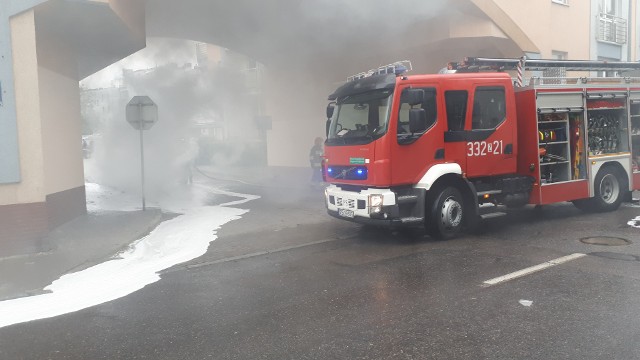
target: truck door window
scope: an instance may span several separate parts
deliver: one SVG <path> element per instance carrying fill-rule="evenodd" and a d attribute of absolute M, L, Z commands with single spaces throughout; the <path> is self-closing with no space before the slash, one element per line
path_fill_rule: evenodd
<path fill-rule="evenodd" d="M 505 93 L 504 88 L 498 87 L 478 87 L 475 92 L 474 97 L 474 101 L 472 117 L 472 129 L 494 129 L 503 122 L 506 116 L 505 103 Z"/>
<path fill-rule="evenodd" d="M 409 125 L 409 110 L 412 108 L 425 109 L 427 121 L 427 125 L 423 133 L 435 124 L 437 116 L 436 93 L 436 88 L 419 88 L 425 91 L 424 92 L 425 96 L 423 102 L 412 107 L 408 102 L 408 101 L 405 97 L 401 96 L 401 100 L 398 118 L 398 125 L 397 129 L 398 137 L 404 137 L 404 134 L 410 134 Z M 405 89 L 403 92 L 404 95 L 408 89 Z"/>
<path fill-rule="evenodd" d="M 453 91 L 445 91 L 445 98 L 447 115 L 448 131 L 460 131 L 464 130 L 467 107 L 468 92 L 463 90 L 455 90 Z"/>

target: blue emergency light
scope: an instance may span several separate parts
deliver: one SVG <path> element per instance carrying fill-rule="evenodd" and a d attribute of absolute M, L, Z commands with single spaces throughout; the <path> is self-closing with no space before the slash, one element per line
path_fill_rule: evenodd
<path fill-rule="evenodd" d="M 326 171 L 328 176 L 335 179 L 356 180 L 366 180 L 368 176 L 368 172 L 365 166 L 352 167 L 346 166 L 336 166 L 338 167 L 329 166 Z"/>

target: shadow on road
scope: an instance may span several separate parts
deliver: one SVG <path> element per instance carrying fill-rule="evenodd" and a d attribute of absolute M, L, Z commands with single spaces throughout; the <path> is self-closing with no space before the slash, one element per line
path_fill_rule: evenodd
<path fill-rule="evenodd" d="M 625 222 L 628 216 L 622 208 L 617 211 L 609 213 L 586 213 L 576 208 L 570 202 L 550 205 L 540 206 L 528 206 L 516 209 L 507 209 L 506 216 L 484 220 L 475 228 L 467 231 L 467 236 L 462 235 L 458 238 L 470 236 L 474 237 L 486 235 L 497 235 L 512 231 L 516 229 L 539 228 L 565 226 L 569 220 L 589 223 L 605 216 L 611 217 L 614 221 Z M 393 229 L 363 225 L 358 228 L 357 237 L 362 241 L 378 244 L 388 244 L 411 245 L 419 243 L 431 242 L 435 243 L 443 241 L 429 236 L 422 227 Z"/>

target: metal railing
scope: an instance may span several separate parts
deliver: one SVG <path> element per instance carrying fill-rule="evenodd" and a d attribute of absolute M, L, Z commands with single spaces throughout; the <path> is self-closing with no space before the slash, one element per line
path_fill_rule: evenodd
<path fill-rule="evenodd" d="M 562 78 L 554 77 L 546 77 L 532 76 L 528 82 L 530 86 L 543 85 L 569 84 L 582 85 L 590 84 L 607 85 L 639 84 L 640 84 L 640 78 L 634 77 L 560 77 Z"/>
<path fill-rule="evenodd" d="M 600 41 L 609 42 L 619 44 L 626 44 L 627 40 L 627 20 L 619 17 L 604 13 L 600 13 L 598 16 L 598 27 L 597 40 Z"/>

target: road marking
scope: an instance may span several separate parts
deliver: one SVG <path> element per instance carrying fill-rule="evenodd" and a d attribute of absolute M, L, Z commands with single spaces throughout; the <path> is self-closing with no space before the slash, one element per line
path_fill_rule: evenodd
<path fill-rule="evenodd" d="M 570 255 L 551 260 L 543 263 L 501 276 L 483 282 L 483 286 L 490 286 L 505 282 L 514 279 L 536 272 L 558 265 L 574 260 L 587 256 L 583 253 L 575 253 Z"/>

